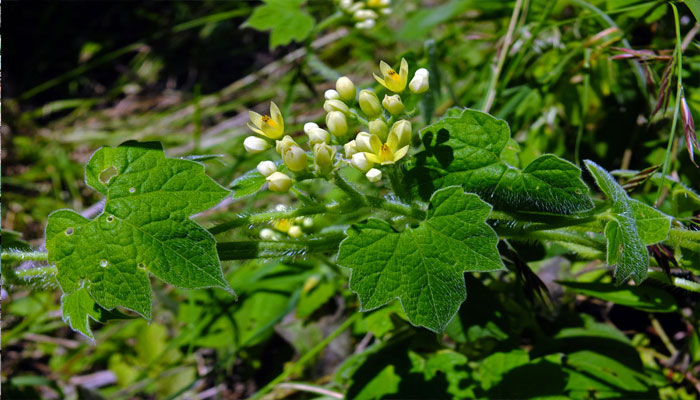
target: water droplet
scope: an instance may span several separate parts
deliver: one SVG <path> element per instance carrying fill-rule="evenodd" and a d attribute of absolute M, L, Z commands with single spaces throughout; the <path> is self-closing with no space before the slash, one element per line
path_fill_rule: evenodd
<path fill-rule="evenodd" d="M 102 266 L 103 268 L 108 266 L 109 264 L 108 260 L 102 259 L 99 264 L 100 264 L 101 268 Z"/>
<path fill-rule="evenodd" d="M 69 227 L 65 230 L 65 234 L 68 236 L 72 235 L 74 231 L 75 230 L 71 227 Z"/>
<path fill-rule="evenodd" d="M 108 217 L 107 215 L 106 221 L 111 223 L 112 221 L 113 223 L 114 217 L 113 215 L 109 215 Z"/>
<path fill-rule="evenodd" d="M 130 193 L 135 193 L 136 189 L 133 187 L 132 186 L 129 190 Z"/>

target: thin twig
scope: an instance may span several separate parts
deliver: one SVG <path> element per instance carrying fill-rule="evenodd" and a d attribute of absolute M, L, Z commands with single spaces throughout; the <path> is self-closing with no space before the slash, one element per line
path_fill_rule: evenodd
<path fill-rule="evenodd" d="M 293 390 L 319 394 L 339 399 L 344 399 L 344 394 L 336 392 L 320 387 L 302 383 L 296 383 L 290 382 L 288 383 L 282 383 L 276 386 L 278 388 L 285 389 L 289 389 Z"/>
<path fill-rule="evenodd" d="M 511 17 L 507 33 L 506 34 L 503 45 L 501 49 L 497 63 L 497 65 L 490 83 L 489 89 L 486 100 L 483 107 L 483 111 L 488 113 L 495 99 L 497 83 L 510 47 L 518 18 L 523 1 L 524 0 L 517 0 Z"/>

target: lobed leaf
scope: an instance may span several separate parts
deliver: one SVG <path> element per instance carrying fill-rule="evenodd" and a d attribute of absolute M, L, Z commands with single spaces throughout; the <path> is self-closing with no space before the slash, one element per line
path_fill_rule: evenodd
<path fill-rule="evenodd" d="M 426 199 L 435 189 L 459 184 L 467 191 L 477 193 L 496 208 L 518 209 L 524 211 L 540 211 L 567 214 L 590 209 L 593 203 L 587 194 L 588 190 L 581 178 L 581 170 L 570 162 L 550 154 L 541 155 L 523 169 L 511 165 L 517 158 L 507 123 L 488 114 L 476 110 L 464 109 L 459 116 L 448 116 L 420 131 L 425 150 L 417 154 L 417 162 L 411 174 L 421 196 Z"/>
<path fill-rule="evenodd" d="M 338 260 L 339 265 L 352 269 L 349 288 L 359 295 L 362 310 L 373 310 L 398 298 L 410 322 L 441 333 L 453 317 L 466 297 L 463 272 L 491 271 L 501 269 L 503 265 L 496 247 L 498 240 L 496 233 L 485 222 L 492 208 L 476 195 L 466 193 L 459 187 L 449 187 L 436 191 L 431 198 L 427 218 L 416 228 L 408 228 L 401 232 L 396 231 L 388 222 L 373 218 L 347 229 L 348 236 L 340 245 Z"/>
<path fill-rule="evenodd" d="M 233 292 L 223 276 L 213 236 L 188 217 L 212 207 L 225 198 L 230 192 L 205 175 L 203 165 L 192 161 L 166 158 L 159 143 L 127 142 L 116 148 L 100 148 L 91 158 L 86 167 L 86 180 L 89 185 L 106 196 L 104 212 L 91 221 L 70 210 L 59 210 L 49 216 L 46 233 L 49 262 L 56 264 L 58 282 L 64 292 L 62 304 L 63 315 L 73 328 L 92 338 L 87 322 L 88 316 L 97 319 L 91 311 L 90 298 L 102 309 L 111 310 L 118 306 L 133 310 L 149 320 L 151 313 L 151 293 L 149 275 L 153 275 L 168 283 L 185 288 L 219 287 Z"/>

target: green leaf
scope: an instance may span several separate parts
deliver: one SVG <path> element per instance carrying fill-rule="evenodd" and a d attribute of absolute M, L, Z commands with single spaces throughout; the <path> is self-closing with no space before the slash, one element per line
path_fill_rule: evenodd
<path fill-rule="evenodd" d="M 387 395 L 396 394 L 399 390 L 399 385 L 401 381 L 401 377 L 395 373 L 393 365 L 388 365 L 373 379 L 368 382 L 364 387 L 354 398 L 357 400 L 376 400 L 383 399 Z"/>
<path fill-rule="evenodd" d="M 248 26 L 260 31 L 270 30 L 270 49 L 283 45 L 289 44 L 293 40 L 300 42 L 307 38 L 313 29 L 315 22 L 314 18 L 300 9 L 304 0 L 264 0 L 265 4 L 256 8 L 251 16 L 243 25 L 243 27 Z"/>
<path fill-rule="evenodd" d="M 683 2 L 686 4 L 691 11 L 695 18 L 697 23 L 700 23 L 700 0 L 684 0 Z"/>
<path fill-rule="evenodd" d="M 85 292 L 103 309 L 111 310 L 118 306 L 132 310 L 149 319 L 151 314 L 151 294 L 149 273 L 168 283 L 185 288 L 219 287 L 233 292 L 223 276 L 213 236 L 190 219 L 190 215 L 203 211 L 219 203 L 229 192 L 205 175 L 203 165 L 187 160 L 166 158 L 159 143 L 127 142 L 116 148 L 104 147 L 95 152 L 86 167 L 86 178 L 89 185 L 106 196 L 104 212 L 93 220 L 89 220 L 70 210 L 59 210 L 49 216 L 46 233 L 49 262 L 56 264 L 58 282 L 64 292 L 63 314 L 73 327 L 88 336 L 87 317 L 92 316 Z"/>
<path fill-rule="evenodd" d="M 614 274 L 620 284 L 632 278 L 638 283 L 642 282 L 646 277 L 649 261 L 649 256 L 646 246 L 665 240 L 670 230 L 672 218 L 649 206 L 629 198 L 626 192 L 604 168 L 589 160 L 585 160 L 585 164 L 601 190 L 612 204 L 610 220 L 605 227 L 605 234 L 607 241 L 607 265 L 616 265 Z"/>
<path fill-rule="evenodd" d="M 462 185 L 467 191 L 476 193 L 495 207 L 528 211 L 541 211 L 568 214 L 592 208 L 592 202 L 587 193 L 588 189 L 581 179 L 581 170 L 569 162 L 550 154 L 541 155 L 522 170 L 506 162 L 516 160 L 507 123 L 488 114 L 476 110 L 466 109 L 458 116 L 446 117 L 420 131 L 425 150 L 417 154 L 417 164 L 411 175 L 422 197 L 427 198 L 435 189 L 455 185 Z"/>
<path fill-rule="evenodd" d="M 107 310 L 97 305 L 86 289 L 82 288 L 70 293 L 62 295 L 61 299 L 63 315 L 63 320 L 70 325 L 72 329 L 81 332 L 91 339 L 95 339 L 93 335 L 88 322 L 88 317 L 98 322 L 105 322 L 111 319 L 127 319 L 131 317 L 116 310 Z"/>
<path fill-rule="evenodd" d="M 595 282 L 558 281 L 558 283 L 574 290 L 577 292 L 591 296 L 620 305 L 627 306 L 649 312 L 672 312 L 677 310 L 677 305 L 673 296 L 661 289 L 647 285 L 616 287 L 610 284 Z"/>
<path fill-rule="evenodd" d="M 233 198 L 239 198 L 248 196 L 254 194 L 261 189 L 261 188 L 266 182 L 266 178 L 255 169 L 249 171 L 237 178 L 229 185 L 234 192 Z"/>
<path fill-rule="evenodd" d="M 347 230 L 348 237 L 339 245 L 338 265 L 352 269 L 349 288 L 358 294 L 363 310 L 373 310 L 398 298 L 410 322 L 441 333 L 453 317 L 466 297 L 463 272 L 490 271 L 504 268 L 496 247 L 499 238 L 485 222 L 492 208 L 475 194 L 466 194 L 460 187 L 448 187 L 433 193 L 426 219 L 416 228 L 408 228 L 401 232 L 397 231 L 387 222 L 372 218 Z"/>

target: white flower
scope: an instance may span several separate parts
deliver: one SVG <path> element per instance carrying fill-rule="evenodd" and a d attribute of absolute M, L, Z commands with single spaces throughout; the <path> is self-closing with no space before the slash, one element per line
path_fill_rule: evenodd
<path fill-rule="evenodd" d="M 326 116 L 326 124 L 330 133 L 337 137 L 341 137 L 346 135 L 348 131 L 347 121 L 344 113 L 339 111 L 330 111 Z"/>
<path fill-rule="evenodd" d="M 257 169 L 260 174 L 266 177 L 277 171 L 277 169 L 275 163 L 271 161 L 262 161 L 257 165 Z"/>
<path fill-rule="evenodd" d="M 367 159 L 365 153 L 360 152 L 352 155 L 351 161 L 351 165 L 356 168 L 362 172 L 368 171 L 374 164 Z"/>
<path fill-rule="evenodd" d="M 366 19 L 366 20 L 359 22 L 355 23 L 355 27 L 359 29 L 364 29 L 368 30 L 373 28 L 376 25 L 375 20 L 371 19 Z"/>
<path fill-rule="evenodd" d="M 329 89 L 324 92 L 324 96 L 326 100 L 329 100 L 340 99 L 340 95 L 339 94 L 336 90 L 332 89 Z"/>
<path fill-rule="evenodd" d="M 319 127 L 316 123 L 312 122 L 308 122 L 304 124 L 303 131 L 308 135 L 311 130 Z"/>
<path fill-rule="evenodd" d="M 296 172 L 301 171 L 305 169 L 307 165 L 307 156 L 305 151 L 300 147 L 296 145 L 291 145 L 285 149 L 282 155 L 285 165 L 292 171 Z"/>
<path fill-rule="evenodd" d="M 382 177 L 382 172 L 378 169 L 375 168 L 371 168 L 365 175 L 370 182 L 378 182 Z"/>
<path fill-rule="evenodd" d="M 243 144 L 246 151 L 251 154 L 255 154 L 260 153 L 268 149 L 270 146 L 268 142 L 261 138 L 253 136 L 250 136 L 245 139 Z"/>
<path fill-rule="evenodd" d="M 292 181 L 290 177 L 283 173 L 279 172 L 275 172 L 266 178 L 268 185 L 269 190 L 276 192 L 287 192 L 292 185 Z"/>
<path fill-rule="evenodd" d="M 307 132 L 309 138 L 309 142 L 311 146 L 320 143 L 329 143 L 330 137 L 329 132 L 321 128 L 317 127 Z"/>
<path fill-rule="evenodd" d="M 348 77 L 344 76 L 339 78 L 336 82 L 336 90 L 342 100 L 347 102 L 351 102 L 355 100 L 356 92 L 355 86 L 351 80 Z"/>
<path fill-rule="evenodd" d="M 386 110 L 390 112 L 393 115 L 398 115 L 403 111 L 405 107 L 399 95 L 397 94 L 391 96 L 385 95 L 384 100 L 383 98 L 382 104 Z"/>
<path fill-rule="evenodd" d="M 417 70 L 413 78 L 409 84 L 410 91 L 414 94 L 420 94 L 426 92 L 429 88 L 429 73 L 427 69 L 423 68 Z"/>

